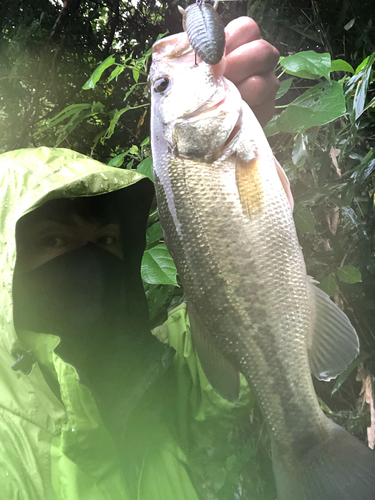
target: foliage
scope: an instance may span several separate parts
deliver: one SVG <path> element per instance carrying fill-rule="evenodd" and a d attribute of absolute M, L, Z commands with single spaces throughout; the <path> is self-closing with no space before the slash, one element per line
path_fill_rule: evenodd
<path fill-rule="evenodd" d="M 332 61 L 328 53 L 319 54 L 307 51 L 280 60 L 280 76 L 293 75 L 283 87 L 300 95 L 288 104 L 279 106 L 280 111 L 266 127 L 274 152 L 285 169 L 290 180 L 295 198 L 295 220 L 300 242 L 303 248 L 308 272 L 320 282 L 320 287 L 330 295 L 349 315 L 360 337 L 363 353 L 360 359 L 370 372 L 374 373 L 375 333 L 371 325 L 374 312 L 375 271 L 374 264 L 374 188 L 375 182 L 374 141 L 374 72 L 372 68 L 375 58 L 375 53 L 367 57 L 354 69 L 340 61 Z M 355 381 L 354 369 L 358 364 L 358 358 L 338 380 L 329 384 L 334 398 L 329 395 L 326 384 L 316 384 L 317 389 L 329 411 L 330 416 L 342 425 L 347 425 L 360 436 L 364 436 L 369 422 L 363 415 L 368 415 L 358 397 L 360 388 Z M 346 71 L 337 82 L 333 78 L 338 68 Z M 338 390 L 350 375 L 350 381 L 342 389 L 342 393 Z M 306 89 L 306 78 L 316 82 Z M 279 100 L 288 95 L 280 92 Z M 351 426 L 354 418 L 357 422 L 355 427 Z"/>
<path fill-rule="evenodd" d="M 358 400 L 360 385 L 355 380 L 358 362 L 364 363 L 365 369 L 374 374 L 375 333 L 372 324 L 375 294 L 374 244 L 375 236 L 374 74 L 373 69 L 375 46 L 371 16 L 371 2 L 302 0 L 251 0 L 247 2 L 228 2 L 218 7 L 225 20 L 248 13 L 259 23 L 264 37 L 279 48 L 282 57 L 278 70 L 281 86 L 277 97 L 278 113 L 266 128 L 274 152 L 288 174 L 295 199 L 295 220 L 309 273 L 319 281 L 321 286 L 349 315 L 359 334 L 363 352 L 344 374 L 330 384 L 316 384 L 325 412 L 364 438 L 367 424 L 366 406 Z M 135 8 L 132 2 L 80 0 L 77 9 L 62 18 L 61 6 L 57 1 L 21 0 L 0 4 L 0 26 L 3 34 L 0 43 L 0 151 L 40 145 L 68 147 L 120 168 L 135 168 L 152 179 L 148 124 L 148 104 L 145 81 L 151 46 L 158 36 L 181 30 L 181 20 L 177 12 L 177 0 L 141 0 Z M 274 499 L 266 434 L 260 417 L 254 409 L 250 419 L 246 415 L 236 428 L 223 430 L 217 422 L 197 423 L 189 471 L 204 499 Z M 153 326 L 162 323 L 168 311 L 184 299 L 174 266 L 163 242 L 155 204 L 150 214 L 147 232 L 147 245 L 142 271 Z M 229 456 L 223 456 L 228 447 L 234 452 Z"/>
<path fill-rule="evenodd" d="M 58 0 L 21 0 L 17 2 L 1 2 L 0 7 L 0 27 L 2 36 L 0 42 L 0 152 L 25 147 L 35 147 L 41 145 L 67 147 L 92 156 L 107 163 L 113 157 L 121 153 L 134 142 L 140 143 L 147 137 L 148 133 L 144 112 L 148 104 L 144 84 L 133 87 L 145 74 L 148 55 L 142 58 L 159 34 L 166 32 L 165 24 L 172 28 L 181 21 L 172 15 L 174 2 L 160 2 L 156 0 L 141 0 L 136 8 L 131 1 L 108 0 L 101 2 L 90 0 L 81 0 L 66 2 L 73 7 L 65 10 Z M 104 70 L 107 65 L 108 78 L 98 81 Z M 97 72 L 89 79 L 97 67 Z"/>

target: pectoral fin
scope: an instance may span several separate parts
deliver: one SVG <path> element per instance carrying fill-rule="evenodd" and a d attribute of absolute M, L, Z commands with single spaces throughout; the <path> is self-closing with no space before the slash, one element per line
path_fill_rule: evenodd
<path fill-rule="evenodd" d="M 309 353 L 309 358 L 311 371 L 317 379 L 328 381 L 336 377 L 345 370 L 345 369 L 359 353 L 359 341 L 355 330 L 348 318 L 335 303 L 331 301 L 328 295 L 320 289 L 315 286 L 311 278 L 309 284 L 311 288 L 311 294 L 315 303 L 315 307 L 314 324 L 311 337 L 308 341 Z"/>
<path fill-rule="evenodd" d="M 284 170 L 279 163 L 275 157 L 274 159 L 278 175 L 286 195 L 292 211 L 293 211 L 294 207 L 294 201 L 290 186 L 290 183 L 288 179 Z"/>
<path fill-rule="evenodd" d="M 221 352 L 214 343 L 208 336 L 203 334 L 196 315 L 193 313 L 192 309 L 188 307 L 188 312 L 190 321 L 192 337 L 194 346 L 198 354 L 201 365 L 208 380 L 212 386 L 222 397 L 231 402 L 238 401 L 240 387 L 239 372 L 225 356 Z"/>
<path fill-rule="evenodd" d="M 250 218 L 257 212 L 261 212 L 267 203 L 267 199 L 264 195 L 262 178 L 260 169 L 261 167 L 261 159 L 256 155 L 251 161 L 245 161 L 239 157 L 236 160 L 236 178 L 237 186 L 243 208 Z M 274 159 L 277 173 L 291 208 L 293 210 L 294 206 L 294 202 L 290 187 L 289 181 L 283 169 L 275 158 Z"/>

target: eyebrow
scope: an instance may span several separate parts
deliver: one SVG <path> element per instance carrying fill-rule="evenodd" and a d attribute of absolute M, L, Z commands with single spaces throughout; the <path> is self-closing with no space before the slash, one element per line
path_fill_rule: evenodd
<path fill-rule="evenodd" d="M 29 226 L 32 227 L 33 225 L 33 231 L 38 232 L 42 232 L 47 231 L 56 227 L 56 223 L 59 226 L 66 228 L 67 227 L 72 227 L 77 226 L 77 223 L 72 219 L 64 219 L 58 220 L 51 218 L 43 220 L 41 220 L 37 221 L 34 225 L 32 224 Z"/>
<path fill-rule="evenodd" d="M 53 218 L 49 218 L 44 220 L 40 220 L 33 225 L 32 223 L 29 227 L 34 227 L 33 231 L 38 232 L 42 232 L 47 231 L 51 229 L 56 229 L 56 224 L 62 228 L 77 227 L 78 224 L 73 218 L 57 220 Z M 99 221 L 88 221 L 83 219 L 86 223 L 95 225 L 101 227 L 105 227 L 112 226 L 120 229 L 120 225 L 115 222 L 103 223 Z"/>

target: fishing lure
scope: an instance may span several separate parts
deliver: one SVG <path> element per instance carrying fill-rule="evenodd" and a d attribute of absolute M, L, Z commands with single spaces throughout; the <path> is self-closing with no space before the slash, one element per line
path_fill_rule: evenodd
<path fill-rule="evenodd" d="M 198 56 L 206 63 L 212 65 L 218 64 L 223 57 L 225 45 L 225 37 L 224 26 L 222 21 L 216 10 L 218 4 L 218 0 L 215 1 L 213 7 L 202 0 L 198 0 L 195 4 L 190 5 L 186 10 L 179 6 L 178 8 L 183 17 L 183 27 L 186 31 L 191 45 Z"/>

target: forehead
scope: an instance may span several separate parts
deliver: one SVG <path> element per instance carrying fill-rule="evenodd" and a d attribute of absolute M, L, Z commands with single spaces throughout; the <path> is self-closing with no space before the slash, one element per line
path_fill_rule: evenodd
<path fill-rule="evenodd" d="M 36 223 L 40 221 L 51 220 L 66 223 L 73 222 L 74 216 L 79 216 L 84 219 L 89 221 L 96 222 L 107 223 L 116 221 L 116 212 L 113 208 L 109 198 L 105 196 L 98 196 L 96 197 L 68 198 L 62 199 L 50 200 L 32 212 L 20 219 L 20 223 L 24 221 L 28 223 Z"/>
<path fill-rule="evenodd" d="M 112 224 L 119 224 L 116 215 L 116 210 L 112 207 L 109 198 L 105 196 L 90 197 L 69 199 L 61 199 L 51 200 L 20 219 L 17 225 L 16 236 L 19 243 L 33 235 L 37 236 L 41 232 L 57 229 L 62 226 L 66 227 L 75 228 L 82 225 L 83 221 L 86 225 L 95 226 L 102 226 Z"/>

